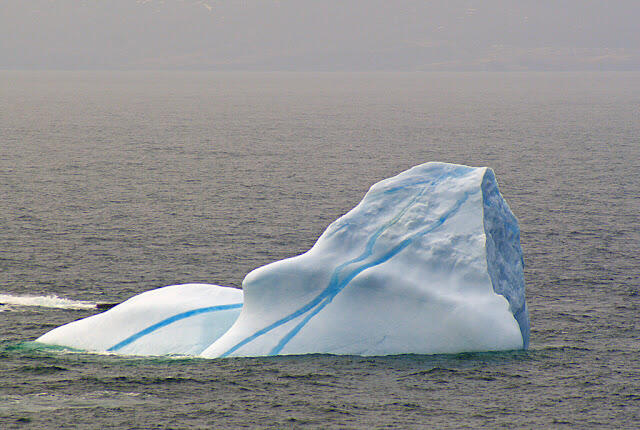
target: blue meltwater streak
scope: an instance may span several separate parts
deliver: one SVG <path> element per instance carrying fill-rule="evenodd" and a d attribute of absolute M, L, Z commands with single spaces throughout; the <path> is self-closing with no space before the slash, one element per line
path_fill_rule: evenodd
<path fill-rule="evenodd" d="M 429 233 L 439 227 L 452 215 L 458 210 L 471 193 L 467 192 L 454 206 L 431 225 L 406 239 L 378 259 L 353 269 L 340 281 L 340 275 L 347 266 L 363 261 L 371 256 L 375 245 L 379 237 L 392 226 L 398 222 L 402 217 L 430 187 L 437 184 L 444 178 L 459 178 L 468 173 L 470 169 L 466 168 L 455 171 L 448 171 L 429 181 L 413 181 L 385 191 L 385 194 L 393 193 L 411 186 L 428 184 L 417 194 L 389 221 L 382 226 L 369 238 L 361 255 L 340 265 L 334 269 L 329 285 L 315 298 L 297 310 L 248 336 L 223 353 L 219 357 L 226 357 L 257 338 L 311 311 L 308 315 L 281 339 L 279 343 L 270 351 L 271 355 L 278 354 L 282 349 L 300 330 L 308 321 L 333 300 L 336 295 L 347 286 L 350 281 L 363 271 L 374 266 L 384 263 L 404 249 L 418 237 Z"/>
<path fill-rule="evenodd" d="M 339 281 L 339 276 L 343 269 L 349 265 L 362 261 L 369 257 L 373 252 L 374 245 L 379 237 L 389 228 L 400 220 L 403 215 L 407 212 L 426 191 L 426 187 L 413 197 L 405 207 L 388 222 L 379 228 L 368 240 L 365 249 L 361 255 L 338 266 L 334 271 L 328 287 L 310 302 L 292 313 L 247 337 L 222 354 L 220 357 L 226 357 L 248 343 L 276 328 L 286 323 L 303 315 L 315 307 L 333 293 Z M 435 185 L 445 174 L 429 182 L 429 185 Z M 311 317 L 307 316 L 304 321 L 308 321 Z M 310 315 L 315 315 L 316 312 Z"/>
<path fill-rule="evenodd" d="M 130 336 L 124 340 L 107 349 L 108 352 L 114 352 L 134 342 L 142 337 L 151 333 L 161 328 L 183 319 L 209 312 L 221 311 L 240 308 L 243 306 L 242 303 L 236 303 L 234 304 L 222 305 L 200 308 L 195 309 L 174 315 L 148 327 Z"/>
<path fill-rule="evenodd" d="M 472 193 L 466 192 L 462 198 L 457 201 L 455 205 L 451 208 L 436 221 L 428 227 L 405 239 L 382 256 L 351 271 L 344 280 L 336 285 L 332 285 L 334 278 L 337 280 L 338 270 L 334 271 L 334 276 L 330 285 L 323 293 L 324 299 L 318 306 L 297 325 L 281 339 L 281 340 L 270 352 L 271 355 L 278 355 L 284 347 L 304 326 L 308 321 L 333 300 L 334 297 L 341 291 L 359 274 L 368 269 L 379 265 L 389 260 L 399 253 L 412 243 L 416 239 L 427 234 L 432 232 L 444 224 L 446 220 L 456 213 Z M 372 253 L 373 245 L 370 249 Z"/>

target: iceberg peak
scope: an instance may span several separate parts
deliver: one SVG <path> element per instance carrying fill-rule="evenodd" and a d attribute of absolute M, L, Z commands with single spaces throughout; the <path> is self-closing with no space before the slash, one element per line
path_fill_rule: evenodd
<path fill-rule="evenodd" d="M 528 342 L 528 317 L 525 303 L 522 258 L 517 220 L 500 194 L 492 169 L 433 162 L 420 165 L 373 185 L 360 203 L 352 210 L 331 224 L 307 253 L 267 265 L 250 272 L 243 282 L 245 305 L 238 319 L 231 329 L 204 351 L 202 355 L 212 357 L 316 353 L 379 355 L 410 353 L 447 353 L 525 348 Z"/>

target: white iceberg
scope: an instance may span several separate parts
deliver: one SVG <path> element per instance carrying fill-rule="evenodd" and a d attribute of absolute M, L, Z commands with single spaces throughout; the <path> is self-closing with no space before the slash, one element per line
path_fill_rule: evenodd
<path fill-rule="evenodd" d="M 236 320 L 242 307 L 242 290 L 205 284 L 185 284 L 169 286 L 145 292 L 131 298 L 107 311 L 56 328 L 38 338 L 37 342 L 96 352 L 107 352 L 130 355 L 198 355 L 229 329 Z"/>
<path fill-rule="evenodd" d="M 170 287 L 141 294 L 105 313 L 69 324 L 44 335 L 38 341 L 91 350 L 102 350 L 131 354 L 190 354 L 213 357 L 319 353 L 373 355 L 414 353 L 427 354 L 526 349 L 529 338 L 529 323 L 525 297 L 522 254 L 517 220 L 500 194 L 492 169 L 441 163 L 426 163 L 375 184 L 355 208 L 331 224 L 307 253 L 258 268 L 247 275 L 243 282 L 244 306 L 186 317 L 154 330 L 155 336 L 146 331 L 172 318 L 205 307 L 228 306 L 242 302 L 242 292 L 221 287 L 207 286 L 225 293 L 211 294 L 205 304 L 200 298 L 204 292 L 193 286 L 176 293 L 184 305 L 178 309 L 175 301 L 157 293 Z M 157 297 L 156 306 L 145 306 L 152 297 Z M 185 338 L 174 342 L 167 338 Z"/>

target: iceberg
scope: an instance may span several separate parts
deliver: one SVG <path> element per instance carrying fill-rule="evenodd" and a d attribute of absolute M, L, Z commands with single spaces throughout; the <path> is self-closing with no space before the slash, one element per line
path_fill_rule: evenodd
<path fill-rule="evenodd" d="M 56 328 L 38 338 L 37 342 L 88 351 L 116 353 L 126 355 L 198 355 L 229 329 L 236 320 L 242 307 L 243 293 L 238 289 L 205 284 L 185 284 L 164 287 L 141 293 L 106 311 Z"/>
<path fill-rule="evenodd" d="M 327 228 L 312 248 L 303 254 L 255 269 L 244 278 L 242 291 L 221 287 L 195 284 L 167 287 L 140 294 L 104 313 L 57 328 L 41 337 L 37 341 L 91 350 L 99 350 L 130 354 L 189 354 L 212 358 L 222 357 L 320 353 L 361 355 L 428 354 L 510 350 L 527 348 L 529 340 L 529 320 L 525 297 L 524 270 L 518 222 L 499 191 L 494 172 L 489 168 L 430 162 L 415 167 L 373 185 L 358 205 Z"/>

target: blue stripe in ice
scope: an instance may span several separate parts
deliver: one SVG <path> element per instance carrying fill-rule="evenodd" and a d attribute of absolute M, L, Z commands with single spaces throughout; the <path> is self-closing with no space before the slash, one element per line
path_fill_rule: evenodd
<path fill-rule="evenodd" d="M 279 343 L 270 351 L 271 355 L 279 354 L 286 344 L 318 313 L 359 274 L 368 269 L 386 262 L 411 244 L 415 239 L 431 232 L 443 225 L 446 220 L 457 212 L 472 192 L 468 192 L 460 199 L 443 215 L 431 225 L 399 243 L 388 252 L 377 259 L 356 268 L 347 274 L 345 278 L 340 281 L 340 275 L 343 269 L 350 265 L 368 259 L 373 253 L 373 249 L 378 238 L 401 218 L 418 200 L 426 191 L 428 187 L 425 187 L 397 214 L 388 222 L 382 226 L 371 236 L 366 245 L 363 253 L 359 256 L 340 265 L 334 269 L 329 285 L 314 299 L 294 312 L 247 337 L 219 356 L 226 357 L 248 343 L 278 327 L 301 316 L 310 311 L 308 315 L 281 339 Z M 462 176 L 471 169 L 461 169 L 456 172 L 447 172 L 432 181 L 420 181 L 387 190 L 386 192 L 394 192 L 412 185 L 425 184 L 432 186 L 438 183 L 444 176 Z"/>
<path fill-rule="evenodd" d="M 324 300 L 318 305 L 316 309 L 295 327 L 271 350 L 270 354 L 275 355 L 279 354 L 285 345 L 302 329 L 305 324 L 323 308 L 332 301 L 334 297 L 348 285 L 357 275 L 366 270 L 384 263 L 392 258 L 412 243 L 417 238 L 434 231 L 443 224 L 451 215 L 455 214 L 462 205 L 467 199 L 470 193 L 465 193 L 465 195 L 444 215 L 433 224 L 427 228 L 401 242 L 390 251 L 376 260 L 363 265 L 355 269 L 341 282 L 334 286 L 334 278 L 328 288 L 322 293 Z M 334 272 L 334 277 L 337 281 L 337 275 L 337 268 Z"/>
<path fill-rule="evenodd" d="M 236 303 L 234 304 L 222 305 L 200 308 L 195 309 L 177 314 L 150 326 L 134 334 L 106 350 L 110 352 L 114 352 L 132 343 L 140 338 L 168 325 L 183 319 L 209 312 L 221 311 L 240 308 L 243 306 L 242 303 Z"/>

